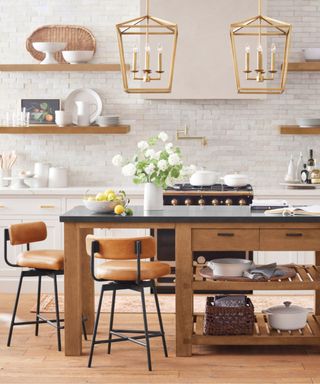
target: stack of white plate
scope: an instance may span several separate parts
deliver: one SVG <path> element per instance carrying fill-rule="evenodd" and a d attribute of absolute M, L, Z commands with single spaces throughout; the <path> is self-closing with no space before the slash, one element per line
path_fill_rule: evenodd
<path fill-rule="evenodd" d="M 103 116 L 98 116 L 96 120 L 96 123 L 100 126 L 104 127 L 106 126 L 110 126 L 119 125 L 119 116 L 107 115 Z"/>

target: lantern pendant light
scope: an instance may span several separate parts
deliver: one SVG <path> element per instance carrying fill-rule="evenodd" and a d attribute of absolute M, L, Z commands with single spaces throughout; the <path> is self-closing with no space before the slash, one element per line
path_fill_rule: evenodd
<path fill-rule="evenodd" d="M 150 5 L 149 0 L 146 0 L 146 15 L 133 19 L 127 21 L 116 25 L 120 57 L 120 61 L 124 90 L 128 93 L 170 93 L 172 89 L 178 32 L 178 28 L 176 24 L 160 19 L 150 15 Z M 141 55 L 137 46 L 133 46 L 131 54 L 131 63 L 126 61 L 125 43 L 128 43 L 128 37 L 136 37 L 138 36 L 144 44 Z M 172 47 L 170 60 L 164 56 L 166 53 L 160 39 L 166 39 L 170 38 Z M 159 87 L 155 87 L 149 86 L 158 83 Z M 143 63 L 140 69 L 140 58 Z M 169 63 L 167 69 L 165 63 Z M 130 69 L 128 72 L 128 63 Z M 158 42 L 157 46 L 153 45 Z"/>
<path fill-rule="evenodd" d="M 236 23 L 231 24 L 230 29 L 230 33 L 232 50 L 236 82 L 238 93 L 245 94 L 280 94 L 284 92 L 288 67 L 288 61 L 290 41 L 292 28 L 291 24 L 276 20 L 262 15 L 262 0 L 258 0 L 259 8 L 259 12 L 258 16 Z M 256 46 L 256 64 L 252 64 L 250 54 L 250 45 L 247 43 L 243 53 L 244 61 L 239 62 L 238 55 L 239 50 L 238 45 L 242 44 L 243 50 L 244 37 Z M 269 46 L 269 52 L 264 58 L 264 49 Z M 277 53 L 282 50 L 282 55 Z"/>

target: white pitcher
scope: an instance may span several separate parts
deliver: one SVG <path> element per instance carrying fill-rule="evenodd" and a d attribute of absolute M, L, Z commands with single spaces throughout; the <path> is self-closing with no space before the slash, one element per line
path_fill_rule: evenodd
<path fill-rule="evenodd" d="M 89 102 L 81 101 L 75 101 L 75 103 L 77 107 L 77 125 L 82 126 L 86 126 L 90 125 L 90 116 L 94 113 L 96 112 L 97 106 L 94 104 L 90 104 Z M 96 110 L 91 110 L 94 108 L 92 108 L 94 105 L 95 109 Z"/>

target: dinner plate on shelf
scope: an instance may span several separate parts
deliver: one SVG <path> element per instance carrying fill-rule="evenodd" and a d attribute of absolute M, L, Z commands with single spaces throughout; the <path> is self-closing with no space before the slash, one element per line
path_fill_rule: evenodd
<path fill-rule="evenodd" d="M 97 118 L 97 117 L 101 115 L 102 109 L 102 101 L 98 93 L 91 89 L 81 88 L 75 90 L 71 92 L 65 100 L 64 104 L 64 108 L 66 112 L 70 113 L 72 116 L 72 120 L 73 124 L 77 124 L 77 107 L 75 103 L 77 101 L 84 101 L 90 103 L 91 105 L 90 123 L 93 123 Z"/>

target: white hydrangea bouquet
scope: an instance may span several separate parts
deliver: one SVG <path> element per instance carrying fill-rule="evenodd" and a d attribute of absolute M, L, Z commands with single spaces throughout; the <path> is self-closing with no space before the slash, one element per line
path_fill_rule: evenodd
<path fill-rule="evenodd" d="M 192 173 L 192 168 L 183 166 L 180 149 L 178 147 L 174 147 L 172 143 L 168 142 L 168 136 L 166 132 L 160 132 L 158 136 L 149 138 L 147 141 L 140 141 L 137 145 L 138 149 L 131 161 L 126 161 L 121 154 L 115 155 L 112 160 L 113 165 L 117 166 L 122 168 L 122 173 L 124 176 L 133 177 L 133 182 L 136 184 L 152 183 L 164 189 L 172 185 L 178 180 Z"/>
<path fill-rule="evenodd" d="M 145 141 L 138 142 L 137 147 L 138 148 L 131 161 L 125 160 L 121 154 L 115 155 L 112 160 L 114 166 L 121 167 L 123 176 L 132 177 L 135 184 L 145 184 L 144 206 L 146 210 L 160 210 L 163 206 L 163 196 L 162 191 L 176 182 L 183 179 L 193 173 L 196 168 L 193 166 L 187 167 L 183 165 L 180 149 L 168 141 L 168 136 L 166 132 L 160 132 L 157 137 L 152 137 Z"/>

